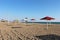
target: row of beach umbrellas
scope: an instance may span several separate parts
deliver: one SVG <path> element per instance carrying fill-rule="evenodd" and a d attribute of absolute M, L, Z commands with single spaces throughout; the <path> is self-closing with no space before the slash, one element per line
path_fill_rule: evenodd
<path fill-rule="evenodd" d="M 53 20 L 55 20 L 55 18 L 49 16 L 45 16 L 45 17 L 39 19 L 42 20 L 46 20 L 47 22 L 47 28 L 48 30 L 48 25 L 49 25 L 48 21 Z M 27 23 L 28 22 L 28 18 L 27 17 L 23 20 Z M 37 20 L 33 18 L 29 20 L 33 21 Z M 15 23 L 15 21 L 18 22 L 18 20 L 14 20 Z M 1 21 L 4 22 L 3 18 Z"/>
<path fill-rule="evenodd" d="M 54 20 L 56 19 L 48 16 L 42 18 L 39 20 L 48 20 L 46 21 L 50 20 L 48 21 L 53 20 Z M 28 20 L 27 16 L 24 20 L 24 21 L 28 21 Z M 29 20 L 33 21 L 35 20 L 37 20 L 33 18 Z"/>
<path fill-rule="evenodd" d="M 53 20 L 55 20 L 55 18 L 47 16 L 40 19 L 41 20 L 46 20 L 47 22 L 47 30 L 48 28 L 48 21 Z M 24 19 L 27 24 L 28 19 L 27 17 Z M 36 19 L 31 19 L 33 21 Z"/>

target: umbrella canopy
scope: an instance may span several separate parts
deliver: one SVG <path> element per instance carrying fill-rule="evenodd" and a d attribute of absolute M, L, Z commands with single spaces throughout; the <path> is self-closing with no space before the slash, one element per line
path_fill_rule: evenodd
<path fill-rule="evenodd" d="M 36 19 L 32 19 L 30 20 L 34 20 Z"/>
<path fill-rule="evenodd" d="M 36 20 L 34 19 L 29 19 L 33 22 Z"/>
<path fill-rule="evenodd" d="M 27 25 L 28 20 L 27 16 L 24 20 Z"/>
<path fill-rule="evenodd" d="M 28 21 L 28 20 L 27 16 L 24 20 L 24 21 Z"/>
<path fill-rule="evenodd" d="M 56 19 L 48 16 L 47 16 L 46 17 L 39 19 L 42 20 L 53 20 Z"/>

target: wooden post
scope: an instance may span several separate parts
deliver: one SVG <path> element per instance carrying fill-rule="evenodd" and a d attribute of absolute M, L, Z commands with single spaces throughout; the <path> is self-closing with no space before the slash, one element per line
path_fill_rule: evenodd
<path fill-rule="evenodd" d="M 47 21 L 47 31 L 48 29 L 48 19 Z"/>

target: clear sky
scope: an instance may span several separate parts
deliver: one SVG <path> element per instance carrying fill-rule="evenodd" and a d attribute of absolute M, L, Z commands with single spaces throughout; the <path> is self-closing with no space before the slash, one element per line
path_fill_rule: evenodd
<path fill-rule="evenodd" d="M 60 0 L 0 0 L 0 19 L 4 18 L 5 20 L 5 18 L 9 20 L 18 19 L 22 19 L 26 17 L 30 18 L 34 18 L 38 20 L 43 17 L 48 16 L 50 16 L 56 18 L 55 20 L 58 21 L 60 21 Z"/>

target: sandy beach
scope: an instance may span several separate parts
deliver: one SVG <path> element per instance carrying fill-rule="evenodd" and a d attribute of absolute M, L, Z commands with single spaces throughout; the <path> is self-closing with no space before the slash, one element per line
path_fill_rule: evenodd
<path fill-rule="evenodd" d="M 53 34 L 60 35 L 60 25 L 59 24 L 55 24 L 49 25 L 48 31 L 46 28 L 46 24 L 38 24 L 34 23 L 36 24 L 32 23 L 28 24 L 22 23 L 12 23 L 4 22 L 0 22 L 0 40 L 33 40 L 38 39 L 33 37 L 41 35 Z"/>

